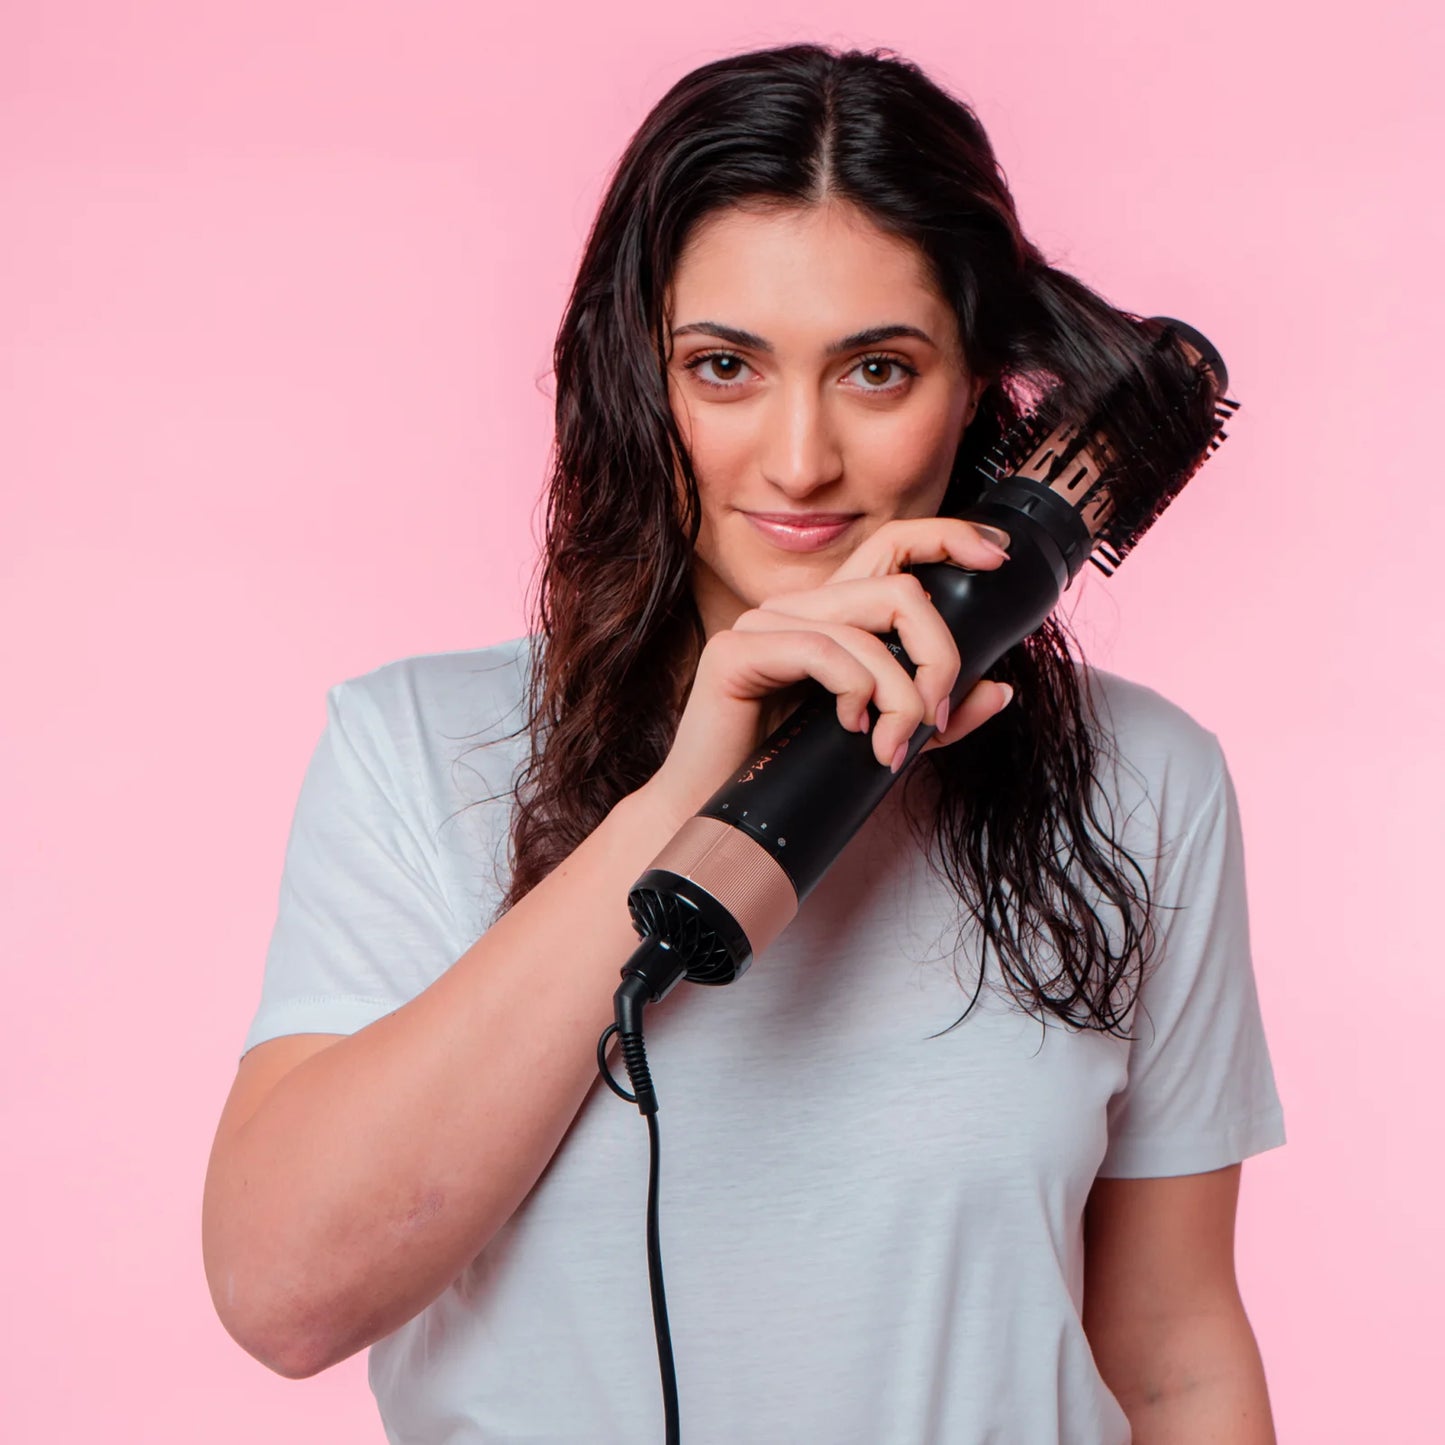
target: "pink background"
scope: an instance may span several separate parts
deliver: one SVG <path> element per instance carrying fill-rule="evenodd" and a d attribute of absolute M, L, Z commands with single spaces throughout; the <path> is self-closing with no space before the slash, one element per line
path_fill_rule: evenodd
<path fill-rule="evenodd" d="M 3 1429 L 23 1442 L 380 1442 L 361 1355 L 305 1383 L 274 1377 L 231 1342 L 212 1312 L 201 1267 L 198 1202 L 211 1135 L 255 1001 L 291 812 L 331 683 L 406 654 L 483 645 L 518 633 L 549 431 L 548 351 L 581 242 L 609 168 L 650 104 L 686 69 L 726 52 L 798 38 L 895 47 L 975 103 L 1003 158 L 1027 227 L 1048 253 L 1133 310 L 1179 314 L 1216 339 L 1244 405 L 1229 442 L 1112 583 L 1087 587 L 1077 620 L 1095 661 L 1159 687 L 1221 735 L 1239 783 L 1249 848 L 1258 980 L 1291 1142 L 1245 1166 L 1238 1264 L 1284 1441 L 1427 1440 L 1436 1426 L 1440 1342 L 1441 952 L 1426 913 L 1440 894 L 1442 649 L 1435 623 L 1442 522 L 1438 438 L 1440 49 L 1427 5 L 1371 5 L 1347 31 L 1306 5 L 1115 5 L 787 4 L 551 6 L 49 3 L 10 7 L 0 38 L 0 431 L 6 946 Z"/>

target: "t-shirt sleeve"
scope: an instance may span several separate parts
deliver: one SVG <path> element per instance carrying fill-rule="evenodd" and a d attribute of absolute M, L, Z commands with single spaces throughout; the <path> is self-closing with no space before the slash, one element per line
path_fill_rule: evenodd
<path fill-rule="evenodd" d="M 1284 1122 L 1260 1012 L 1250 946 L 1242 835 L 1235 789 L 1222 755 L 1215 748 L 1215 773 L 1202 804 L 1165 867 L 1156 890 L 1156 953 L 1150 962 L 1132 1024 L 1127 1081 L 1108 1106 L 1109 1141 L 1099 1177 L 1171 1176 L 1217 1169 L 1285 1143 Z"/>
<path fill-rule="evenodd" d="M 338 682 L 327 694 L 325 726 L 305 771 L 285 851 L 276 915 L 265 961 L 260 1000 L 241 1050 L 280 1035 L 311 1032 L 350 1034 L 400 1007 L 449 967 L 456 957 L 452 915 L 427 837 L 395 782 L 403 774 L 377 706 L 364 694 L 364 679 Z"/>

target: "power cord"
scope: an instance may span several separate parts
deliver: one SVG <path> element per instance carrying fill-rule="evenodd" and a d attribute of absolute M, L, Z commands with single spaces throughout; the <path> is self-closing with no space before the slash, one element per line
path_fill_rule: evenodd
<path fill-rule="evenodd" d="M 623 969 L 623 981 L 614 997 L 617 1019 L 599 1037 L 597 1056 L 599 1072 L 615 1095 L 637 1106 L 648 1122 L 650 1155 L 646 1234 L 650 1288 L 664 1405 L 666 1445 L 680 1445 L 680 1430 L 676 1380 L 661 1262 L 658 1204 L 660 1168 L 660 1142 L 656 1116 L 658 1104 L 647 1064 L 642 1029 L 642 1014 L 646 1004 L 662 998 L 681 978 L 685 970 L 667 943 L 655 938 L 645 938 Z M 605 1058 L 608 1041 L 616 1033 L 633 1092 L 625 1090 L 614 1077 Z"/>

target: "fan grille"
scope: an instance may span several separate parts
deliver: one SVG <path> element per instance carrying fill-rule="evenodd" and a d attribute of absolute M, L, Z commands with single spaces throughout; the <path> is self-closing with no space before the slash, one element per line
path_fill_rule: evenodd
<path fill-rule="evenodd" d="M 728 950 L 716 931 L 691 904 L 672 893 L 648 887 L 633 889 L 628 899 L 629 911 L 639 936 L 656 938 L 667 943 L 685 963 L 687 979 L 695 983 L 709 984 L 730 982 L 738 971 Z"/>

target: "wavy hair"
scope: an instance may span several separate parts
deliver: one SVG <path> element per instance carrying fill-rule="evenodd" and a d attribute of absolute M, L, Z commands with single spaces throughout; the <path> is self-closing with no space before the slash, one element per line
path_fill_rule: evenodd
<path fill-rule="evenodd" d="M 981 489 L 980 459 L 1020 414 L 1022 389 L 1045 377 L 1088 406 L 1141 367 L 1148 344 L 1134 318 L 1047 262 L 1022 232 L 1013 200 L 985 132 L 971 109 L 895 54 L 794 45 L 721 58 L 679 79 L 644 120 L 617 165 L 592 226 L 554 346 L 556 426 L 541 560 L 529 605 L 534 647 L 524 700 L 531 752 L 518 779 L 510 824 L 510 881 L 498 912 L 511 908 L 594 830 L 613 805 L 656 773 L 668 750 L 705 635 L 689 582 L 701 514 L 696 478 L 668 398 L 665 299 L 677 260 L 693 228 L 707 215 L 744 202 L 804 206 L 839 198 L 918 248 L 955 313 L 968 367 L 988 383 L 959 448 L 941 512 L 964 507 Z M 931 778 L 928 807 L 907 806 L 920 840 L 986 941 L 968 1012 L 973 1010 L 991 951 L 1014 998 L 1033 1015 L 1121 1035 L 1153 943 L 1148 877 L 1118 841 L 1095 775 L 1112 743 L 1092 711 L 1087 669 L 1062 625 L 1052 618 L 989 671 L 1013 686 L 1018 702 L 954 745 L 929 751 L 902 781 L 911 790 Z"/>

